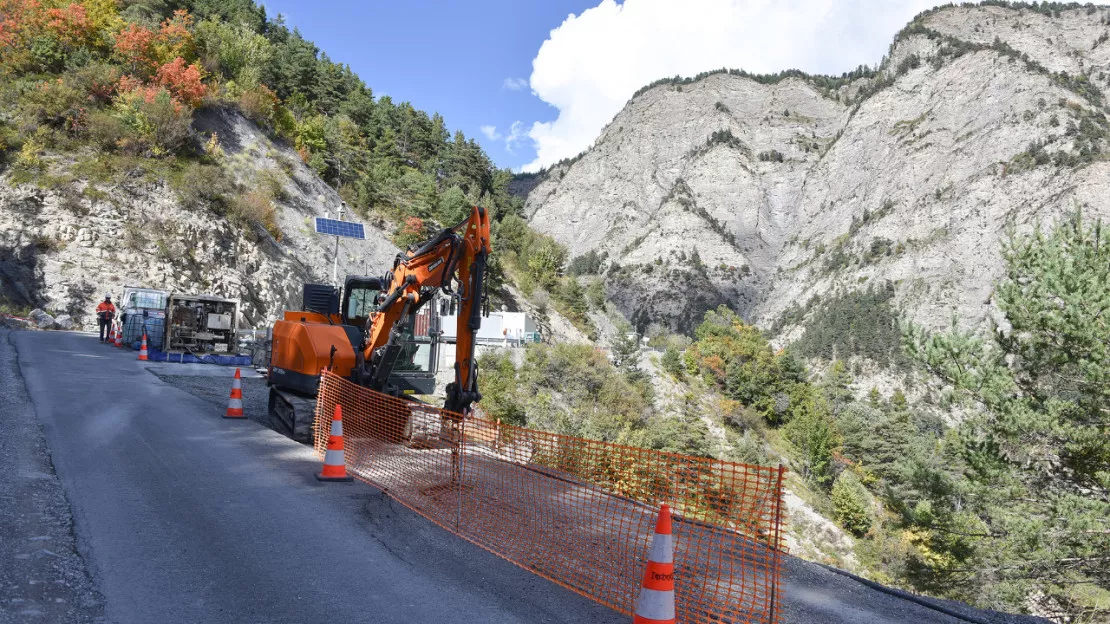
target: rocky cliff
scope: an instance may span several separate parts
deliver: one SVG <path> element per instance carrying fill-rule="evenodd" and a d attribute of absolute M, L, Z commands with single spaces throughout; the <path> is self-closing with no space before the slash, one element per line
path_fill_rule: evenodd
<path fill-rule="evenodd" d="M 144 172 L 142 161 L 119 177 L 88 170 L 98 164 L 96 160 L 81 161 L 88 154 L 69 154 L 49 160 L 46 173 L 34 182 L 16 183 L 9 171 L 0 176 L 0 302 L 19 307 L 39 307 L 71 314 L 83 325 L 94 325 L 93 308 L 104 293 L 120 294 L 124 285 L 139 285 L 187 294 L 205 293 L 241 299 L 243 326 L 262 326 L 288 308 L 299 309 L 303 282 L 330 282 L 336 239 L 315 234 L 312 218 L 329 212 L 334 219 L 341 199 L 304 164 L 290 147 L 275 142 L 235 111 L 209 110 L 198 112 L 193 125 L 203 139 L 215 133 L 223 154 L 217 160 L 238 193 L 266 187 L 256 200 L 270 203 L 276 222 L 272 232 L 260 226 L 235 223 L 208 201 L 186 202 L 161 173 Z M 385 272 L 397 250 L 377 224 L 366 223 L 367 241 L 340 241 L 338 275 Z M 179 184 L 204 197 L 206 180 L 178 179 Z M 179 176 L 198 175 L 199 169 L 184 169 Z"/>
<path fill-rule="evenodd" d="M 1025 231 L 1080 207 L 1090 217 L 1110 216 L 1110 174 L 1107 109 L 1102 90 L 1110 86 L 1110 9 L 1099 7 L 1041 10 L 992 5 L 943 8 L 923 14 L 898 34 L 880 70 L 839 78 L 800 75 L 756 76 L 726 71 L 658 84 L 635 95 L 583 156 L 549 169 L 527 195 L 527 212 L 533 226 L 566 244 L 574 257 L 592 250 L 606 254 L 605 275 L 610 298 L 641 328 L 657 321 L 687 331 L 707 308 L 724 302 L 760 323 L 789 333 L 800 317 L 783 315 L 789 309 L 875 284 L 893 284 L 894 304 L 915 321 L 933 327 L 945 326 L 954 315 L 971 325 L 989 316 L 992 284 L 1002 273 L 1000 246 L 1010 230 Z"/>

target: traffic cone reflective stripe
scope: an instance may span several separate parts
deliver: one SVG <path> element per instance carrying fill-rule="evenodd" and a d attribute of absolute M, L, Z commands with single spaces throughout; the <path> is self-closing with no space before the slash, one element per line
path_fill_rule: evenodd
<path fill-rule="evenodd" d="M 228 405 L 224 418 L 244 418 L 244 414 L 242 406 L 241 377 L 240 369 L 236 367 Z"/>
<path fill-rule="evenodd" d="M 342 412 L 341 407 L 338 403 L 335 407 L 329 439 L 321 473 L 316 475 L 317 479 L 323 481 L 351 481 L 352 477 L 347 475 L 345 464 L 344 445 L 342 427 Z"/>
<path fill-rule="evenodd" d="M 139 361 L 148 361 L 147 342 L 147 337 L 145 331 L 144 331 L 138 358 Z"/>
<path fill-rule="evenodd" d="M 674 594 L 673 540 L 671 529 L 671 517 L 669 507 L 663 503 L 658 518 L 639 597 L 634 612 L 634 624 L 674 624 L 676 620 Z"/>

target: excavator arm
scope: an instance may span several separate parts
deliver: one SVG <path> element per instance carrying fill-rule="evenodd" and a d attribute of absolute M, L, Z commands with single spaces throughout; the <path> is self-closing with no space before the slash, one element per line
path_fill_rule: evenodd
<path fill-rule="evenodd" d="M 456 226 L 442 230 L 436 236 L 399 254 L 392 270 L 382 279 L 384 298 L 368 321 L 367 339 L 357 367 L 360 384 L 379 391 L 386 391 L 389 377 L 402 348 L 401 323 L 430 300 L 436 289 L 455 296 L 459 299 L 455 373 L 455 380 L 446 387 L 445 409 L 459 413 L 467 413 L 472 403 L 481 399 L 477 387 L 477 369 L 474 357 L 476 335 L 481 323 L 481 307 L 486 266 L 490 250 L 490 226 L 488 214 L 484 208 L 474 207 L 469 218 Z"/>

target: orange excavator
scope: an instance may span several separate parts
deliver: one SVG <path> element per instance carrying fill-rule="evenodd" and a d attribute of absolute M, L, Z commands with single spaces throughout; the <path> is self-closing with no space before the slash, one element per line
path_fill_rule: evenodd
<path fill-rule="evenodd" d="M 486 209 L 474 206 L 469 219 L 399 253 L 391 270 L 380 278 L 348 275 L 341 295 L 335 287 L 305 284 L 303 311 L 286 311 L 273 327 L 268 382 L 270 386 L 269 410 L 274 426 L 295 440 L 310 442 L 315 399 L 320 372 L 325 368 L 355 383 L 389 395 L 430 394 L 434 386 L 436 350 L 439 338 L 437 311 L 428 304 L 441 294 L 457 299 L 457 324 L 454 381 L 447 385 L 444 408 L 464 415 L 479 398 L 474 342 L 481 323 L 485 273 L 490 249 L 490 222 Z"/>

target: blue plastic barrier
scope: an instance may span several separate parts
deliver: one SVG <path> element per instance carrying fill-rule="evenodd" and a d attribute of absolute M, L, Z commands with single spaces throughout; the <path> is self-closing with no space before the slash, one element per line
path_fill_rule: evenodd
<path fill-rule="evenodd" d="M 200 356 L 182 353 L 166 353 L 152 347 L 148 343 L 148 361 L 176 363 L 194 363 L 211 364 L 223 366 L 250 366 L 252 362 L 252 357 L 243 355 L 227 355 L 211 354 Z M 142 341 L 133 344 L 133 350 L 139 350 Z"/>

